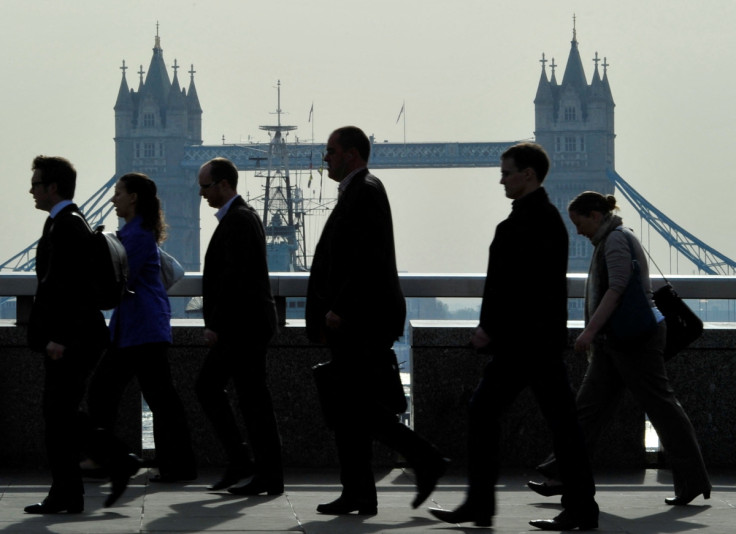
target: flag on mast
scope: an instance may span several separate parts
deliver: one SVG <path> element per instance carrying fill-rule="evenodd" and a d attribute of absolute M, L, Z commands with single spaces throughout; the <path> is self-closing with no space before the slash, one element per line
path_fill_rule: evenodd
<path fill-rule="evenodd" d="M 398 123 L 401 117 L 405 110 L 405 102 L 403 102 L 402 105 L 400 112 L 397 118 L 396 123 Z"/>
<path fill-rule="evenodd" d="M 308 121 L 309 122 L 311 122 L 313 113 L 313 103 L 312 103 L 309 114 Z"/>

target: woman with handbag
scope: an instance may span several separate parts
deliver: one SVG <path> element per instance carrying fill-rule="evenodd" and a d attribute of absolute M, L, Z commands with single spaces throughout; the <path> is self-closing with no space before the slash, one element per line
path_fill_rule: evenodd
<path fill-rule="evenodd" d="M 686 505 L 701 494 L 708 500 L 711 486 L 692 424 L 676 397 L 667 377 L 663 358 L 666 336 L 666 323 L 651 299 L 651 284 L 644 250 L 634 235 L 622 225 L 622 219 L 613 213 L 617 209 L 615 196 L 588 191 L 577 196 L 568 206 L 569 215 L 579 234 L 589 238 L 594 247 L 585 293 L 585 328 L 575 342 L 575 351 L 588 353 L 589 365 L 577 396 L 578 415 L 589 453 L 593 450 L 602 431 L 614 412 L 624 388 L 628 388 L 643 406 L 663 445 L 671 465 L 676 496 L 664 499 L 667 505 Z M 549 480 L 541 483 L 529 482 L 529 487 L 538 493 L 547 496 L 561 493 L 561 486 Z M 544 475 L 554 479 L 555 471 L 554 458 L 550 458 L 537 468 Z"/>
<path fill-rule="evenodd" d="M 165 238 L 165 223 L 155 182 L 143 173 L 129 173 L 119 179 L 112 200 L 117 215 L 125 220 L 125 225 L 117 232 L 127 252 L 129 272 L 126 292 L 110 320 L 111 347 L 103 357 L 96 371 L 90 387 L 89 400 L 90 416 L 96 425 L 110 430 L 114 427 L 120 400 L 127 385 L 135 377 L 138 381 L 142 394 L 153 414 L 153 432 L 156 450 L 155 464 L 160 473 L 149 480 L 159 482 L 173 482 L 194 480 L 198 475 L 184 408 L 173 385 L 167 353 L 168 346 L 172 343 L 170 302 L 162 281 L 160 253 L 158 246 Z"/>

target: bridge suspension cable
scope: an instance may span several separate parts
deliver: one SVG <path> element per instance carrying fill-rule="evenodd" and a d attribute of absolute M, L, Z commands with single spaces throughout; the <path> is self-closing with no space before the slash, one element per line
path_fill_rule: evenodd
<path fill-rule="evenodd" d="M 649 202 L 640 194 L 614 170 L 608 168 L 607 176 L 614 185 L 632 205 L 643 219 L 663 237 L 669 245 L 673 247 L 705 274 L 720 275 L 733 275 L 736 271 L 736 262 L 708 245 L 680 226 Z"/>

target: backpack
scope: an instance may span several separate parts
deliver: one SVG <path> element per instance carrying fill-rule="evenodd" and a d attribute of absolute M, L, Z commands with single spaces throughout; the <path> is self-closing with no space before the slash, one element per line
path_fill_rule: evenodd
<path fill-rule="evenodd" d="M 94 231 L 80 213 L 74 212 L 84 220 L 90 232 L 91 242 L 90 274 L 94 295 L 93 299 L 99 310 L 111 310 L 120 304 L 123 295 L 131 292 L 127 289 L 128 267 L 127 255 L 123 245 L 115 233 L 104 232 L 104 226 L 98 226 Z"/>

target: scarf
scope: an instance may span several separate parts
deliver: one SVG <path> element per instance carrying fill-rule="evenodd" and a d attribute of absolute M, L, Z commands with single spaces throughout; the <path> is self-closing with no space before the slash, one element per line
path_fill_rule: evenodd
<path fill-rule="evenodd" d="M 587 324 L 590 317 L 594 313 L 608 288 L 608 272 L 605 259 L 605 244 L 607 236 L 618 227 L 622 225 L 622 218 L 609 212 L 603 219 L 600 226 L 591 239 L 594 248 L 585 289 L 585 324 Z"/>

